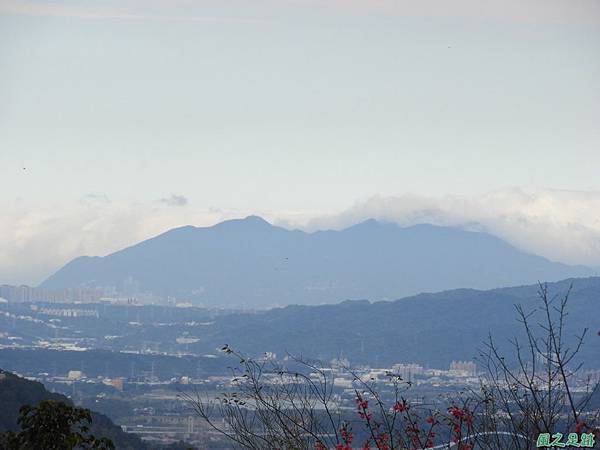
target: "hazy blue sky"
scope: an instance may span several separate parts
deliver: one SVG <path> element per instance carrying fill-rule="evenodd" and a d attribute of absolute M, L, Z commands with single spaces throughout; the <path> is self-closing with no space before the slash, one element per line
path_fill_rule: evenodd
<path fill-rule="evenodd" d="M 374 196 L 403 196 L 408 193 L 422 199 L 475 198 L 484 210 L 486 194 L 520 186 L 573 191 L 582 206 L 557 222 L 593 230 L 594 246 L 600 242 L 600 224 L 589 208 L 595 208 L 600 186 L 600 5 L 597 0 L 207 0 L 80 0 L 32 1 L 0 0 L 0 177 L 2 184 L 0 231 L 0 281 L 36 281 L 77 253 L 104 253 L 168 227 L 189 222 L 207 224 L 228 215 L 257 212 L 283 221 L 334 214 Z M 535 217 L 553 217 L 559 204 L 536 199 Z M 560 251 L 547 255 L 577 263 L 591 258 L 561 258 Z M 480 213 L 455 220 L 480 220 Z M 519 201 L 507 209 L 520 210 Z"/>

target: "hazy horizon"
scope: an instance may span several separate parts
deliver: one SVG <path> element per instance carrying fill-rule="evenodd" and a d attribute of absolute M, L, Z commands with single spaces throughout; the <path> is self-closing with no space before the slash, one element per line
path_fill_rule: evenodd
<path fill-rule="evenodd" d="M 521 249 L 564 263 L 600 266 L 600 128 L 600 59 L 600 3 L 591 0 L 505 1 L 410 2 L 229 0 L 100 2 L 0 0 L 0 57 L 4 62 L 0 80 L 0 176 L 6 191 L 0 202 L 0 281 L 35 284 L 71 259 L 84 254 L 106 254 L 179 225 L 210 225 L 227 218 L 258 214 L 280 225 L 310 229 L 345 226 L 370 218 L 393 221 L 406 225 L 419 222 L 456 226 L 475 224 Z"/>

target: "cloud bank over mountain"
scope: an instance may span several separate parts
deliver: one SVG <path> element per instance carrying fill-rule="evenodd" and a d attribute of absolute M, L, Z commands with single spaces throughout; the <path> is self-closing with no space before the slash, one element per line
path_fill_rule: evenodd
<path fill-rule="evenodd" d="M 461 196 L 429 197 L 408 194 L 395 197 L 378 196 L 356 204 L 342 213 L 310 220 L 306 225 L 306 229 L 341 228 L 368 218 L 408 225 L 423 223 L 459 227 L 484 231 L 503 239 L 520 249 L 565 263 L 600 266 L 600 192 L 587 192 L 541 189 L 512 188 L 471 197 Z"/>
<path fill-rule="evenodd" d="M 257 214 L 278 225 L 311 231 L 319 229 L 340 229 L 370 218 L 406 225 L 428 223 L 482 230 L 501 238 L 522 250 L 564 263 L 600 267 L 600 192 L 584 192 L 541 189 L 514 188 L 471 197 L 461 196 L 429 197 L 407 194 L 393 197 L 379 196 L 362 201 L 341 212 L 328 215 L 318 211 L 245 211 L 198 207 L 191 198 L 185 208 L 172 207 L 160 202 L 137 203 L 133 204 L 114 202 L 100 194 L 87 195 L 76 205 L 57 204 L 42 208 L 30 208 L 20 203 L 5 207 L 0 219 L 0 282 L 36 284 L 71 259 L 81 255 L 105 255 L 175 227 L 184 225 L 207 226 L 227 219 Z"/>
<path fill-rule="evenodd" d="M 169 297 L 206 306 L 243 308 L 264 308 L 292 304 L 317 304 L 337 302 L 344 299 L 390 300 L 419 293 L 456 288 L 484 289 L 589 276 L 595 272 L 583 266 L 568 266 L 526 253 L 489 234 L 426 224 L 404 227 L 371 219 L 338 231 L 322 231 L 310 233 L 274 226 L 256 215 L 242 219 L 228 220 L 210 227 L 180 227 L 104 257 L 80 257 L 71 261 L 41 284 L 42 288 L 59 289 L 76 286 L 109 287 L 127 295 L 150 294 L 164 299 Z"/>

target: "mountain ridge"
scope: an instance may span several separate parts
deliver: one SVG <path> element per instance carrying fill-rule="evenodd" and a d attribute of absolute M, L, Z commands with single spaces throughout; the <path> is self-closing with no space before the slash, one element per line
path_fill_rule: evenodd
<path fill-rule="evenodd" d="M 460 289 L 421 294 L 391 301 L 352 300 L 334 304 L 314 305 L 295 305 L 256 311 L 217 311 L 200 308 L 180 308 L 162 305 L 141 306 L 96 304 L 99 317 L 92 319 L 81 317 L 63 318 L 63 326 L 68 324 L 75 330 L 87 329 L 90 337 L 98 343 L 100 349 L 129 350 L 144 341 L 159 343 L 161 352 L 174 353 L 182 349 L 176 340 L 184 332 L 198 338 L 197 342 L 185 344 L 185 351 L 195 355 L 219 355 L 218 350 L 226 344 L 248 355 L 260 355 L 270 351 L 280 355 L 305 356 L 326 362 L 343 355 L 354 365 L 366 364 L 375 367 L 387 367 L 400 362 L 415 362 L 432 367 L 446 367 L 454 360 L 473 359 L 491 334 L 509 361 L 515 362 L 510 342 L 515 337 L 525 339 L 514 305 L 521 305 L 526 312 L 535 314 L 531 319 L 537 331 L 541 304 L 538 293 L 541 285 L 535 284 L 488 290 Z M 559 298 L 569 293 L 568 316 L 564 334 L 566 346 L 576 345 L 576 336 L 580 336 L 585 328 L 589 330 L 578 362 L 586 362 L 586 368 L 597 368 L 600 357 L 599 337 L 600 321 L 593 312 L 597 311 L 600 298 L 600 276 L 545 283 L 551 298 Z M 38 364 L 39 356 L 26 357 L 13 348 L 0 351 L 0 365 L 23 372 Z M 29 343 L 32 335 L 45 340 L 54 336 L 54 329 L 36 322 L 22 321 L 20 338 Z M 162 365 L 182 376 L 188 370 L 197 370 L 197 364 L 178 357 Z M 102 373 L 104 357 L 95 353 L 85 365 L 86 369 Z M 28 304 L 14 303 L 12 312 L 18 316 L 31 314 Z M 139 354 L 135 366 L 150 368 L 149 355 Z M 80 365 L 81 352 L 76 352 L 64 366 L 76 367 Z M 224 361 L 212 358 L 203 360 L 202 366 L 207 370 Z M 0 315 L 0 324 L 8 328 L 11 322 L 9 317 Z M 123 336 L 117 340 L 105 341 L 106 334 Z M 128 373 L 130 366 L 122 363 L 122 377 Z M 132 358 L 130 354 L 113 353 L 117 358 Z M 163 327 L 163 319 L 174 326 Z M 115 358 L 110 367 L 120 365 Z M 68 358 L 65 352 L 60 358 Z"/>
<path fill-rule="evenodd" d="M 425 291 L 437 291 L 463 287 L 484 289 L 591 275 L 594 270 L 581 266 L 570 266 L 520 251 L 513 246 L 490 234 L 428 224 L 420 224 L 404 227 L 388 222 L 380 222 L 370 219 L 341 230 L 322 230 L 309 233 L 299 230 L 289 230 L 271 224 L 256 215 L 241 219 L 228 220 L 209 227 L 184 226 L 172 229 L 103 257 L 79 257 L 71 261 L 41 284 L 44 289 L 85 286 L 104 287 L 109 286 L 125 291 L 124 280 L 132 280 L 139 292 L 151 292 L 160 296 L 191 300 L 198 304 L 221 306 L 269 307 L 295 303 L 318 304 L 358 298 L 377 300 L 399 298 Z"/>
<path fill-rule="evenodd" d="M 237 313 L 217 318 L 211 331 L 204 330 L 206 342 L 197 346 L 209 348 L 225 343 L 245 353 L 252 354 L 269 351 L 279 354 L 306 355 L 324 361 L 344 355 L 354 364 L 388 365 L 400 362 L 414 362 L 435 367 L 446 367 L 453 360 L 471 360 L 478 357 L 490 334 L 509 361 L 515 362 L 514 349 L 510 343 L 515 337 L 526 340 L 514 306 L 519 305 L 530 315 L 536 333 L 541 332 L 537 324 L 541 314 L 539 293 L 540 283 L 487 290 L 459 289 L 420 294 L 391 301 L 353 301 L 324 305 L 292 305 L 251 314 Z M 587 338 L 577 361 L 586 361 L 586 368 L 596 368 L 600 355 L 596 332 L 600 327 L 600 323 L 595 315 L 589 312 L 597 310 L 600 297 L 600 277 L 566 279 L 544 284 L 551 298 L 560 298 L 569 295 L 567 323 L 565 327 L 565 343 L 576 346 L 576 336 L 580 336 L 584 329 L 588 330 Z"/>

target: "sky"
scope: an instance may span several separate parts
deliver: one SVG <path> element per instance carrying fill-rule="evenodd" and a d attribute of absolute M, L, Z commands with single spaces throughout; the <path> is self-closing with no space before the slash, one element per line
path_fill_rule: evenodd
<path fill-rule="evenodd" d="M 103 255 L 179 225 L 210 225 L 224 219 L 256 213 L 288 228 L 339 228 L 370 217 L 406 224 L 422 221 L 479 228 L 499 236 L 518 247 L 562 262 L 600 266 L 600 11 L 598 0 L 125 0 L 0 0 L 0 225 L 0 282 L 36 284 L 74 257 L 84 254 Z"/>

